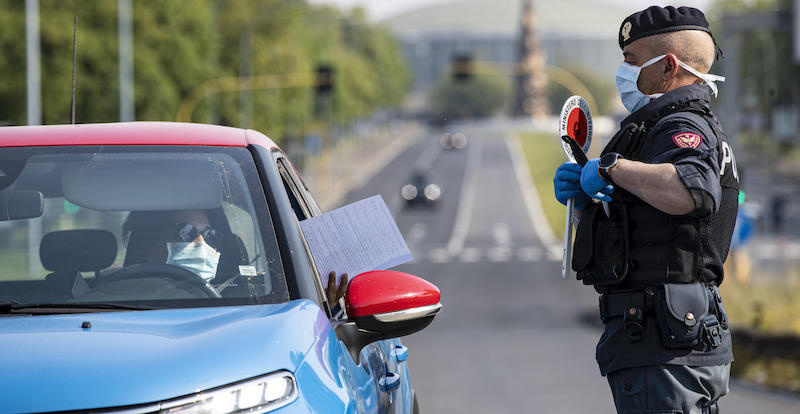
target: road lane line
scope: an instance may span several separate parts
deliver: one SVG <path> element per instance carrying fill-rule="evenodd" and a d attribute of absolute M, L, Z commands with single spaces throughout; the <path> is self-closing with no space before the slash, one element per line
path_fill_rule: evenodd
<path fill-rule="evenodd" d="M 530 175 L 530 170 L 527 161 L 524 157 L 522 147 L 517 137 L 507 137 L 505 140 L 517 178 L 527 211 L 535 232 L 542 243 L 548 249 L 548 257 L 552 258 L 557 257 L 560 261 L 563 251 L 563 247 L 555 237 L 544 215 L 536 188 Z"/>
<path fill-rule="evenodd" d="M 429 258 L 431 262 L 436 263 L 449 263 L 451 260 L 451 256 L 448 251 L 444 248 L 438 248 L 432 249 L 429 253 Z"/>
<path fill-rule="evenodd" d="M 504 247 L 498 246 L 490 249 L 487 253 L 487 258 L 492 262 L 506 262 L 510 260 L 512 256 L 512 250 L 508 247 Z"/>
<path fill-rule="evenodd" d="M 483 140 L 472 139 L 468 148 L 467 162 L 465 168 L 465 175 L 461 190 L 458 209 L 452 233 L 447 246 L 447 252 L 453 257 L 458 256 L 463 250 L 470 224 L 470 217 L 472 213 L 473 204 L 478 182 L 478 173 L 481 165 Z"/>
<path fill-rule="evenodd" d="M 538 246 L 526 246 L 518 249 L 517 256 L 520 261 L 527 262 L 533 262 L 541 260 L 542 256 L 542 249 Z"/>
<path fill-rule="evenodd" d="M 418 244 L 425 236 L 427 231 L 427 227 L 425 223 L 421 222 L 415 222 L 411 227 L 405 237 L 407 245 L 414 246 Z"/>
<path fill-rule="evenodd" d="M 503 222 L 499 222 L 494 224 L 493 229 L 493 236 L 495 240 L 496 245 L 501 246 L 508 246 L 511 242 L 511 233 L 508 224 Z"/>
<path fill-rule="evenodd" d="M 471 248 L 464 248 L 459 256 L 462 262 L 467 263 L 475 263 L 480 261 L 482 257 L 483 253 L 481 249 L 475 248 L 469 247 Z"/>
<path fill-rule="evenodd" d="M 414 165 L 415 169 L 422 171 L 430 171 L 435 161 L 442 152 L 441 146 L 437 138 L 436 143 L 433 149 L 425 150 L 416 161 Z"/>

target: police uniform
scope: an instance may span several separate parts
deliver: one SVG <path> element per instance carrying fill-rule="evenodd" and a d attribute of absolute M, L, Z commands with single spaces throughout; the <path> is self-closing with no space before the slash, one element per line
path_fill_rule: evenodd
<path fill-rule="evenodd" d="M 734 159 L 721 125 L 710 109 L 710 94 L 708 85 L 690 85 L 675 89 L 652 101 L 623 120 L 620 129 L 603 149 L 603 154 L 617 153 L 626 159 L 652 164 L 671 163 L 694 201 L 695 210 L 684 216 L 669 215 L 655 208 L 619 186 L 615 187 L 608 215 L 600 204 L 591 203 L 583 209 L 576 237 L 572 266 L 583 283 L 593 286 L 600 294 L 600 311 L 605 330 L 597 346 L 596 357 L 602 374 L 608 378 L 618 411 L 623 413 L 641 410 L 674 410 L 669 412 L 717 412 L 716 400 L 727 392 L 730 363 L 733 359 L 727 318 L 717 288 L 723 279 L 723 262 L 727 256 L 738 207 L 738 179 Z M 641 37 L 677 30 L 708 30 L 708 24 L 699 9 L 651 7 L 624 20 L 620 30 L 620 48 Z"/>

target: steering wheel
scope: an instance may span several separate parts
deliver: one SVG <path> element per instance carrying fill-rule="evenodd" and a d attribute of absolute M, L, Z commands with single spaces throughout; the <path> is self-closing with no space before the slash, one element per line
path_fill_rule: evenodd
<path fill-rule="evenodd" d="M 199 288 L 211 298 L 222 298 L 221 294 L 203 278 L 196 274 L 186 269 L 172 265 L 153 263 L 143 263 L 127 266 L 103 278 L 101 283 L 107 283 L 125 279 L 132 279 L 154 277 L 166 278 L 178 282 L 184 282 Z"/>

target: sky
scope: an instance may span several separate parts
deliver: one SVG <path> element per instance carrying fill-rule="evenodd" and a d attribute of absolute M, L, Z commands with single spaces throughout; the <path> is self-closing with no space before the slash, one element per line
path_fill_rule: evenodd
<path fill-rule="evenodd" d="M 379 21 L 397 14 L 433 4 L 450 2 L 455 0 L 402 0 L 398 1 L 388 0 L 308 0 L 312 3 L 317 3 L 334 4 L 342 8 L 351 8 L 357 6 L 364 7 L 372 20 Z M 699 8 L 702 10 L 708 6 L 711 0 L 685 0 L 681 2 L 667 1 L 641 0 L 592 0 L 595 2 L 614 4 L 618 6 L 630 7 L 632 12 L 646 8 L 652 5 L 658 5 L 662 6 L 671 4 L 676 5 L 685 5 Z M 565 0 L 579 4 L 583 0 Z M 511 1 L 509 0 L 492 0 L 495 1 Z M 553 0 L 537 0 L 540 1 L 555 1 Z"/>

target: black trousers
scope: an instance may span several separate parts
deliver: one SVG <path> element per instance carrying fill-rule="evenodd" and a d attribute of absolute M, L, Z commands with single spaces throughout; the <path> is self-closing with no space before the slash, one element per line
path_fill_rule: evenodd
<path fill-rule="evenodd" d="M 719 414 L 718 399 L 728 393 L 729 385 L 730 364 L 717 366 L 705 366 L 693 367 L 681 365 L 661 365 L 623 369 L 608 374 L 607 378 L 609 382 L 618 414 L 648 413 L 655 414 Z"/>

